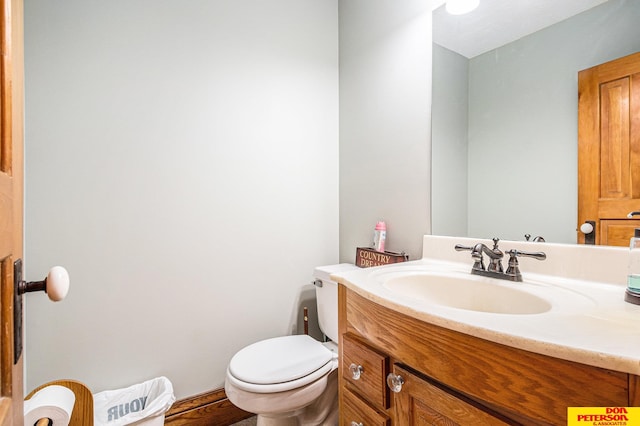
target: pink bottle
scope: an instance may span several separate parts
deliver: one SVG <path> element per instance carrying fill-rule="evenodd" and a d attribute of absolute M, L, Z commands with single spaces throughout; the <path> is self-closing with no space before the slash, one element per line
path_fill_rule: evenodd
<path fill-rule="evenodd" d="M 374 248 L 376 251 L 383 252 L 385 251 L 386 229 L 386 225 L 384 221 L 379 221 L 376 225 L 374 233 Z"/>

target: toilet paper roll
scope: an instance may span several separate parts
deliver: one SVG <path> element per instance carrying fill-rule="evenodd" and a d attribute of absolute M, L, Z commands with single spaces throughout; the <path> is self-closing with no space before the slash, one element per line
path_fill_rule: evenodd
<path fill-rule="evenodd" d="M 35 393 L 30 399 L 24 401 L 24 425 L 32 425 L 42 418 L 48 418 L 52 420 L 54 426 L 68 426 L 75 402 L 75 395 L 71 390 L 63 386 L 56 385 L 52 385 L 44 388 Z"/>

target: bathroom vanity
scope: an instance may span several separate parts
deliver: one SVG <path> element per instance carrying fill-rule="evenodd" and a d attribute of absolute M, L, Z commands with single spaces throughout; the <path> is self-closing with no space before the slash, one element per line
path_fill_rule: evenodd
<path fill-rule="evenodd" d="M 552 263 L 544 267 L 533 263 L 523 265 L 524 284 L 506 283 L 503 287 L 518 286 L 515 291 L 533 292 L 550 303 L 536 312 L 494 312 L 494 308 L 450 307 L 444 299 L 433 302 L 433 295 L 399 293 L 391 287 L 389 277 L 417 276 L 424 281 L 416 289 L 430 286 L 423 278 L 438 269 L 440 278 L 458 275 L 462 263 L 440 263 L 426 259 L 397 267 L 374 268 L 334 277 L 339 283 L 340 367 L 340 426 L 440 424 L 479 425 L 521 424 L 528 425 L 567 425 L 567 407 L 617 407 L 640 406 L 640 327 L 632 321 L 640 322 L 640 307 L 623 303 L 624 285 L 586 282 L 574 275 L 587 274 L 600 278 L 598 271 L 584 271 L 585 253 L 578 253 L 577 274 L 565 265 L 563 274 L 573 274 L 574 278 L 560 277 L 549 284 L 542 275 L 528 274 L 526 267 L 538 268 L 538 274 L 552 267 L 563 249 L 550 245 Z M 598 253 L 613 266 L 624 265 L 623 252 Z M 502 285 L 487 278 L 479 278 L 468 285 L 497 285 L 496 298 L 502 297 Z M 425 244 L 436 244 L 438 253 L 451 242 L 428 240 L 425 236 Z M 506 295 L 507 302 L 511 307 L 518 302 Z M 479 300 L 482 295 L 474 295 L 472 299 Z M 453 285 L 452 292 L 461 291 Z"/>

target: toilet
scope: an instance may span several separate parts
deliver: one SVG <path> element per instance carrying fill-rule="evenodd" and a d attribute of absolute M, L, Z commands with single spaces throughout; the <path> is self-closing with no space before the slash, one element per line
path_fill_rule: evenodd
<path fill-rule="evenodd" d="M 338 312 L 337 283 L 330 280 L 330 274 L 356 269 L 354 264 L 340 264 L 315 268 L 314 273 L 319 327 L 328 339 L 325 343 L 306 335 L 296 335 L 271 338 L 254 343 L 242 349 L 234 355 L 228 365 L 225 383 L 225 393 L 233 404 L 246 411 L 257 414 L 257 426 L 333 426 L 338 424 Z"/>

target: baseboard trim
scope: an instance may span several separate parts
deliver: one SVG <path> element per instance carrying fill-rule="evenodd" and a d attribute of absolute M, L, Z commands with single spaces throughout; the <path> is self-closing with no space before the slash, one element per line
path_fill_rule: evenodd
<path fill-rule="evenodd" d="M 193 426 L 208 426 L 212 425 L 221 426 L 229 426 L 235 423 L 252 416 L 253 414 L 240 409 L 232 404 L 228 399 L 223 389 L 218 389 L 176 401 L 165 416 L 165 425 L 178 426 L 186 425 Z"/>

